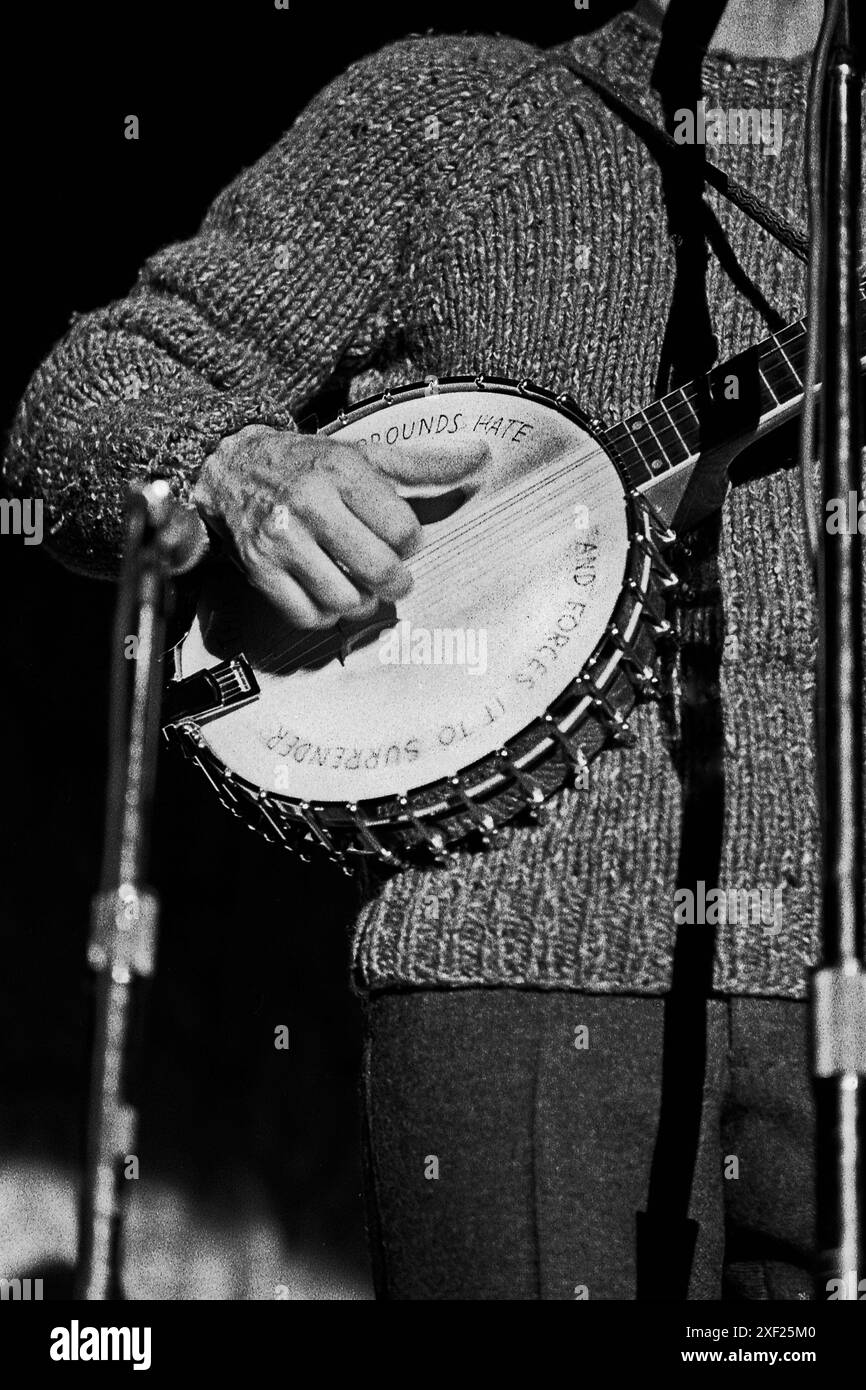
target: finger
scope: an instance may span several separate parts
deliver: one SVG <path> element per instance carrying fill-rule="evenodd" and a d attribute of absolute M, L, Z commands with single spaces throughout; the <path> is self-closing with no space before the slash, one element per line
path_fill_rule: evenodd
<path fill-rule="evenodd" d="M 323 610 L 313 601 L 299 582 L 277 566 L 263 564 L 259 566 L 247 565 L 247 575 L 253 586 L 266 596 L 294 627 L 309 630 L 322 629 L 334 626 L 338 616 L 328 610 Z"/>
<path fill-rule="evenodd" d="M 319 543 L 356 583 L 383 599 L 392 600 L 405 596 L 412 587 L 412 577 L 397 554 L 366 526 L 340 499 L 313 531 Z"/>
<path fill-rule="evenodd" d="M 335 613 L 355 616 L 376 602 L 357 588 L 297 519 L 289 515 L 280 518 L 266 534 L 276 566 L 283 569 L 295 579 L 318 607 Z"/>
<path fill-rule="evenodd" d="M 490 447 L 485 440 L 448 438 L 405 442 L 390 446 L 386 444 L 367 444 L 355 446 L 364 451 L 371 462 L 389 477 L 402 484 L 455 484 L 473 479 L 491 459 Z"/>
<path fill-rule="evenodd" d="M 339 479 L 338 485 L 340 496 L 355 516 L 388 546 L 402 556 L 409 556 L 419 547 L 423 530 L 410 504 L 398 495 L 389 479 L 384 478 L 371 468 L 360 475 L 349 471 Z"/>

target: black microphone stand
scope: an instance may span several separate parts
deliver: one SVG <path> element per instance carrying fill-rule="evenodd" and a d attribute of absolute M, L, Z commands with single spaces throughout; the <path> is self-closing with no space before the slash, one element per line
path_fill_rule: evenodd
<path fill-rule="evenodd" d="M 169 574 L 177 571 L 177 514 L 166 483 L 158 481 L 133 489 L 128 515 L 126 549 L 115 619 L 112 667 L 108 796 L 101 887 L 92 904 L 88 962 L 97 975 L 95 1022 L 86 1167 L 80 1206 L 79 1249 L 75 1298 L 91 1301 L 121 1299 L 120 1262 L 124 1177 L 135 1176 L 137 1114 L 128 1097 L 130 1015 L 136 980 L 153 973 L 159 903 L 144 881 L 150 814 L 155 778 Z M 135 1158 L 134 1173 L 121 1171 Z"/>
<path fill-rule="evenodd" d="M 848 0 L 829 0 L 825 27 L 835 25 L 823 79 L 823 202 L 820 225 L 812 227 L 812 275 L 820 275 L 823 311 L 808 324 L 824 363 L 821 409 L 822 504 L 818 534 L 819 656 L 818 660 L 817 741 L 822 830 L 823 959 L 812 980 L 813 1068 L 818 1123 L 818 1252 L 816 1293 L 819 1299 L 856 1298 L 864 1275 L 862 1137 L 866 1080 L 866 973 L 864 969 L 863 606 L 862 548 L 855 506 L 853 527 L 829 529 L 828 518 L 861 494 L 861 360 L 860 333 L 861 69 L 851 30 L 852 16 Z"/>

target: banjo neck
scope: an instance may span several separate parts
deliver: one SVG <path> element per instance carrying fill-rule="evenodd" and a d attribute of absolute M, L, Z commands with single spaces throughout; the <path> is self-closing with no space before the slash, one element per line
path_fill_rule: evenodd
<path fill-rule="evenodd" d="M 807 334 L 800 320 L 609 428 L 586 418 L 572 398 L 501 378 L 427 378 L 358 404 L 323 430 L 342 442 L 403 444 L 434 434 L 485 431 L 490 451 L 482 482 L 464 505 L 430 522 L 413 565 L 414 587 L 350 648 L 344 632 L 297 632 L 235 566 L 222 566 L 205 587 L 193 625 L 176 652 L 166 722 L 232 812 L 271 841 L 303 853 L 314 843 L 345 867 L 366 855 L 391 867 L 416 860 L 447 863 L 451 848 L 469 838 L 490 845 L 498 827 L 522 815 L 537 821 L 546 800 L 566 784 L 585 790 L 589 763 L 602 750 L 633 739 L 628 717 L 636 702 L 659 694 L 658 644 L 670 631 L 664 602 L 679 582 L 665 555 L 676 538 L 722 505 L 733 455 L 796 414 L 803 401 Z"/>
<path fill-rule="evenodd" d="M 649 496 L 659 512 L 681 532 L 691 528 L 720 506 L 727 488 L 727 472 L 732 459 L 748 445 L 798 414 L 803 400 L 806 351 L 806 319 L 800 319 L 602 432 L 601 439 L 616 455 L 632 488 Z M 866 291 L 860 286 L 860 303 L 866 299 Z M 866 352 L 862 352 L 861 367 L 866 369 Z"/>

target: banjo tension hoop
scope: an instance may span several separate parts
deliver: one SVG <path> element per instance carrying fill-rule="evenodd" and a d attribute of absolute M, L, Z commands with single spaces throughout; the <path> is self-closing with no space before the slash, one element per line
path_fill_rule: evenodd
<path fill-rule="evenodd" d="M 261 697 L 254 670 L 243 654 L 169 683 L 165 696 L 163 729 L 203 773 L 225 808 L 271 842 L 282 845 L 307 862 L 313 851 L 322 852 L 348 875 L 360 861 L 373 861 L 390 870 L 417 860 L 444 865 L 453 859 L 457 845 L 469 835 L 487 849 L 495 844 L 499 826 L 522 814 L 537 824 L 543 819 L 545 801 L 562 785 L 586 791 L 590 762 L 604 747 L 633 745 L 637 737 L 628 719 L 636 703 L 661 698 L 659 655 L 677 637 L 667 615 L 667 599 L 682 586 L 671 565 L 677 563 L 679 538 L 645 494 L 628 486 L 620 473 L 626 516 L 627 560 L 619 594 L 593 654 L 559 697 L 514 737 L 495 745 L 475 763 L 453 775 L 379 799 L 312 801 L 271 792 L 231 770 L 206 739 L 201 726 Z M 359 418 L 422 395 L 427 398 L 472 388 L 489 396 L 507 392 L 555 410 L 599 438 L 602 423 L 584 418 L 569 395 L 554 396 L 524 381 L 515 384 L 479 375 L 473 380 L 430 377 L 419 386 L 390 391 L 353 409 Z M 339 425 L 349 424 L 352 416 L 340 415 Z"/>

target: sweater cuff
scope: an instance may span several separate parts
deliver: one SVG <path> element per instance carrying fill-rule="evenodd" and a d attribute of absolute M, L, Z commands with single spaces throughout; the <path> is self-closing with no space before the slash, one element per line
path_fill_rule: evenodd
<path fill-rule="evenodd" d="M 226 395 L 204 392 L 185 394 L 183 398 L 164 403 L 158 400 L 149 402 L 147 410 L 124 421 L 125 428 L 120 432 L 128 449 L 134 434 L 136 471 L 145 471 L 151 476 L 164 476 L 170 481 L 179 500 L 188 502 L 202 466 L 221 441 L 252 425 L 261 425 L 276 429 L 296 431 L 297 427 L 293 415 L 285 404 L 268 397 L 250 393 Z M 103 436 L 103 451 L 111 449 L 113 432 L 109 430 L 107 439 Z"/>
<path fill-rule="evenodd" d="M 177 501 L 192 507 L 192 493 L 201 467 L 222 439 L 255 424 L 296 432 L 295 420 L 285 403 L 259 393 L 219 393 L 204 389 L 160 397 L 145 392 L 137 399 L 119 404 L 107 412 L 95 411 L 81 421 L 74 444 L 84 466 L 70 471 L 65 487 L 51 499 L 48 545 L 62 562 L 75 570 L 111 578 L 117 573 L 124 543 L 126 486 L 135 479 L 166 478 Z"/>

